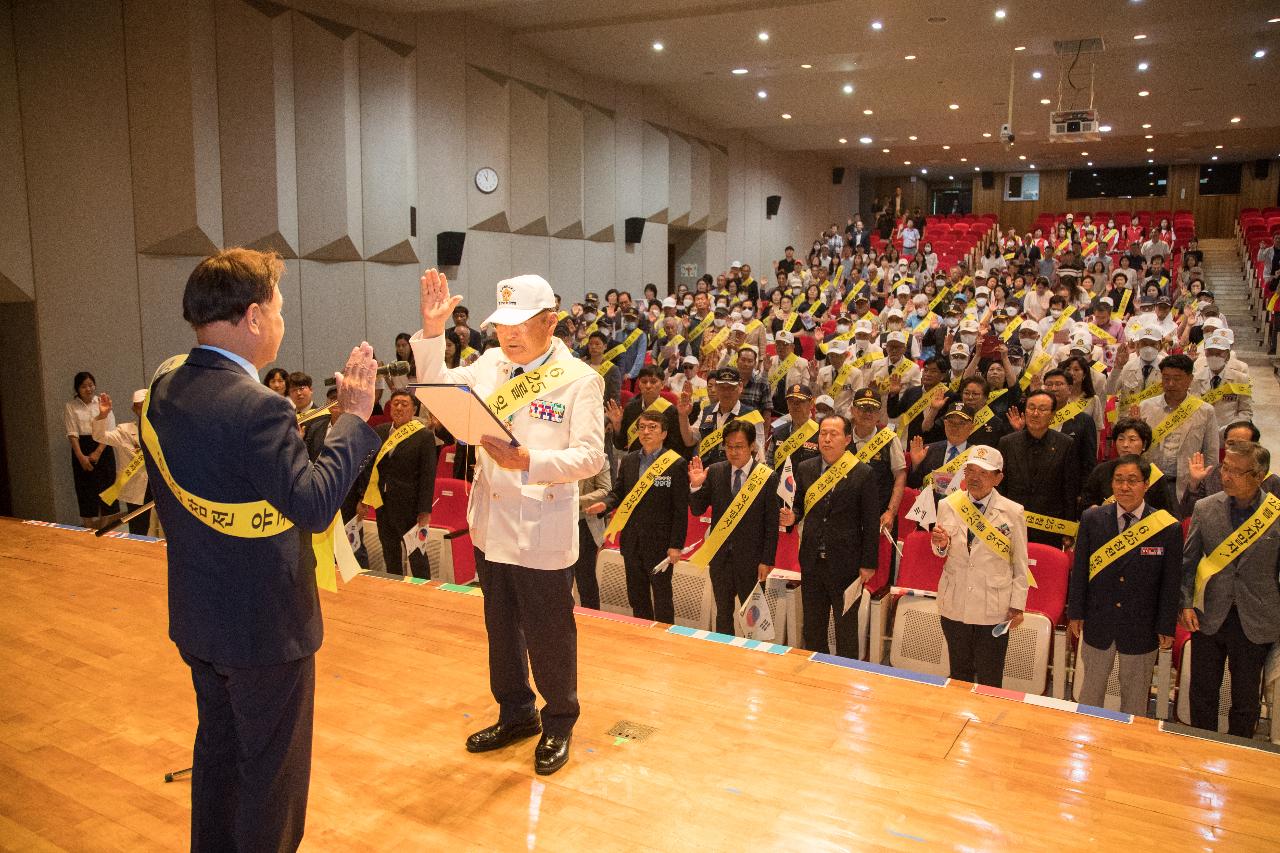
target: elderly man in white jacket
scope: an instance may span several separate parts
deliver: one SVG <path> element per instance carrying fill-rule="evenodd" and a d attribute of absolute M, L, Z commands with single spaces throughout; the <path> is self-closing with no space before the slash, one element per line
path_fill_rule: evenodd
<path fill-rule="evenodd" d="M 951 678 L 997 687 L 1001 686 L 1010 631 L 1022 622 L 1028 591 L 1027 530 L 1022 507 L 994 490 L 1003 478 L 1003 458 L 999 451 L 983 444 L 973 447 L 963 469 L 964 484 L 938 505 L 938 520 L 931 534 L 934 553 L 947 558 L 938 588 L 938 607 L 948 647 Z"/>
<path fill-rule="evenodd" d="M 444 326 L 462 297 L 450 295 L 447 279 L 433 268 L 421 277 L 422 331 L 410 338 L 420 383 L 465 383 L 506 422 L 517 444 L 485 436 L 480 449 L 468 513 L 469 529 L 476 551 L 488 637 L 491 690 L 500 707 L 499 722 L 468 737 L 468 751 L 487 752 L 542 732 L 533 761 L 538 775 L 552 774 L 567 762 L 572 729 L 579 715 L 572 569 L 578 555 L 578 481 L 595 475 L 604 464 L 603 378 L 552 336 L 557 319 L 555 296 L 549 283 L 537 275 L 523 275 L 497 283 L 495 312 L 484 321 L 495 326 L 500 347 L 487 349 L 473 364 L 449 370 L 444 367 Z M 546 703 L 540 717 L 528 678 L 530 668 Z"/>
<path fill-rule="evenodd" d="M 145 467 L 132 463 L 140 449 L 137 422 L 124 422 L 114 427 L 110 427 L 113 402 L 108 394 L 102 392 L 99 396 L 99 411 L 91 425 L 93 440 L 117 449 L 117 478 L 111 489 L 118 490 L 117 498 L 107 502 L 114 505 L 116 499 L 122 500 L 126 507 L 126 513 L 132 512 L 151 499 L 148 490 L 148 477 Z M 153 513 L 149 510 L 130 519 L 128 523 L 130 534 L 145 535 L 151 532 L 150 525 Z M 132 399 L 132 412 L 139 418 L 146 396 L 146 389 L 140 389 L 134 392 Z"/>

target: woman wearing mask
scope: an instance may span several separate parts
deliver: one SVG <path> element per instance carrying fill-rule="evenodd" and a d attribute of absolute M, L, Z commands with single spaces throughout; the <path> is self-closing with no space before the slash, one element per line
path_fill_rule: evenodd
<path fill-rule="evenodd" d="M 268 371 L 262 383 L 282 396 L 287 396 L 287 382 L 288 372 L 280 367 L 275 367 Z"/>
<path fill-rule="evenodd" d="M 1094 374 L 1088 359 L 1082 356 L 1070 356 L 1059 365 L 1065 373 L 1070 387 L 1068 405 L 1083 399 L 1087 400 L 1083 412 L 1092 418 L 1100 436 L 1105 423 L 1104 419 L 1105 403 L 1104 399 L 1096 394 L 1093 379 Z"/>
<path fill-rule="evenodd" d="M 1109 218 L 1100 233 L 1099 238 L 1105 252 L 1109 255 L 1116 253 L 1122 236 L 1113 218 Z"/>
<path fill-rule="evenodd" d="M 926 241 L 920 254 L 919 258 L 923 272 L 929 275 L 935 274 L 939 261 L 938 257 L 932 246 L 931 242 Z"/>
<path fill-rule="evenodd" d="M 113 484 L 116 475 L 113 448 L 92 438 L 93 422 L 100 412 L 99 398 L 96 392 L 96 380 L 90 372 L 82 371 L 75 375 L 73 383 L 74 397 L 64 406 L 64 426 L 71 446 L 73 478 L 82 526 L 93 529 L 102 525 L 102 516 L 116 512 L 116 506 L 103 503 L 98 494 Z M 113 411 L 107 417 L 106 432 L 117 428 Z"/>

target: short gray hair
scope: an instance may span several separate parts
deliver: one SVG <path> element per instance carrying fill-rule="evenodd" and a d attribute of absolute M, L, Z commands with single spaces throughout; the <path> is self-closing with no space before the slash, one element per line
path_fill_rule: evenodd
<path fill-rule="evenodd" d="M 1227 444 L 1226 453 L 1238 456 L 1249 460 L 1251 464 L 1251 471 L 1264 476 L 1270 469 L 1270 451 L 1258 443 L 1250 441 L 1235 441 Z"/>

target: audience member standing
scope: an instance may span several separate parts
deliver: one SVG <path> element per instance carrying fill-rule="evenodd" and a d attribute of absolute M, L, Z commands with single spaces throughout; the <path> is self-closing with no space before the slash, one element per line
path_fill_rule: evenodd
<path fill-rule="evenodd" d="M 360 517 L 364 519 L 369 507 L 375 507 L 378 533 L 388 574 L 403 574 L 401 559 L 404 537 L 412 528 L 429 526 L 433 501 L 438 451 L 432 431 L 416 418 L 418 403 L 409 391 L 402 389 L 392 393 L 386 405 L 391 420 L 374 428 L 383 443 L 370 472 L 370 481 L 360 508 Z M 430 578 L 428 555 L 416 548 L 408 553 L 408 562 L 413 577 Z"/>
<path fill-rule="evenodd" d="M 115 511 L 115 507 L 104 504 L 100 498 L 100 493 L 111 485 L 115 477 L 115 458 L 111 447 L 93 438 L 93 421 L 99 413 L 100 402 L 96 392 L 96 381 L 91 373 L 83 371 L 76 374 L 73 382 L 74 398 L 64 406 L 64 426 L 71 446 L 74 481 L 82 527 L 96 528 L 101 525 L 103 516 Z M 106 427 L 108 431 L 116 427 L 114 415 L 109 413 Z"/>

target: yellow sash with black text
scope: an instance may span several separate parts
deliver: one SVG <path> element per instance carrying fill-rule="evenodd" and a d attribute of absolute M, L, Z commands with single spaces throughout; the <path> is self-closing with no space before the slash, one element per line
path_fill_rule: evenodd
<path fill-rule="evenodd" d="M 1201 395 L 1201 400 L 1211 405 L 1215 404 L 1228 394 L 1246 397 L 1252 397 L 1252 385 L 1248 382 L 1225 382 Z"/>
<path fill-rule="evenodd" d="M 1280 518 L 1280 498 L 1265 492 L 1263 499 L 1258 509 L 1238 527 L 1211 553 L 1203 557 L 1198 564 L 1195 577 L 1193 606 L 1203 612 L 1205 591 L 1208 581 L 1233 561 L 1237 560 L 1250 547 Z"/>
<path fill-rule="evenodd" d="M 600 369 L 577 359 L 571 358 L 553 361 L 509 379 L 488 396 L 486 403 L 498 418 L 510 422 L 511 418 L 539 395 L 549 393 L 591 374 L 593 370 L 600 373 Z"/>
<path fill-rule="evenodd" d="M 1119 533 L 1092 553 L 1089 559 L 1089 581 L 1094 580 L 1096 576 L 1115 561 L 1148 540 L 1157 533 L 1178 522 L 1171 514 L 1164 510 L 1159 510 L 1134 522 L 1125 530 Z"/>
<path fill-rule="evenodd" d="M 178 503 L 194 517 L 210 528 L 220 533 L 239 538 L 267 538 L 291 530 L 294 524 L 267 501 L 227 502 L 210 501 L 185 489 L 176 481 L 170 469 L 157 435 L 148 418 L 151 390 L 160 378 L 185 363 L 188 355 L 182 354 L 166 360 L 156 372 L 143 404 L 139 419 L 140 440 L 151 454 L 158 472 Z M 335 560 L 343 560 L 344 568 L 350 568 L 355 562 L 344 532 L 341 546 L 335 549 L 336 531 L 341 524 L 341 517 L 339 513 L 325 532 L 312 535 L 312 545 L 316 561 L 315 571 L 318 588 L 337 592 Z"/>
<path fill-rule="evenodd" d="M 771 392 L 776 389 L 779 382 L 785 377 L 797 360 L 797 356 L 794 351 L 783 360 L 778 363 L 770 373 L 767 381 Z"/>
<path fill-rule="evenodd" d="M 836 462 L 832 464 L 806 492 L 804 499 L 804 513 L 807 515 L 819 501 L 833 489 L 836 483 L 849 473 L 861 460 L 854 454 L 846 450 Z"/>
<path fill-rule="evenodd" d="M 1205 403 L 1202 399 L 1193 395 L 1190 395 L 1171 412 L 1163 418 L 1153 431 L 1152 438 L 1152 445 L 1157 446 L 1171 433 L 1180 427 L 1197 410 Z"/>
<path fill-rule="evenodd" d="M 688 333 L 688 337 L 691 341 L 704 333 L 714 320 L 715 315 L 713 311 L 708 311 L 707 315 L 700 320 L 697 324 L 692 327 Z M 699 341 L 700 346 L 703 341 Z"/>
<path fill-rule="evenodd" d="M 703 456 L 712 451 L 722 443 L 724 428 L 735 420 L 740 420 L 760 426 L 763 422 L 763 414 L 757 409 L 744 415 L 731 419 L 723 426 L 710 433 L 701 440 L 698 446 L 698 455 Z"/>
<path fill-rule="evenodd" d="M 1008 323 L 1004 331 L 999 334 L 1000 341 L 1008 342 L 1023 322 L 1023 318 L 1018 316 Z"/>
<path fill-rule="evenodd" d="M 819 425 L 815 420 L 811 419 L 793 431 L 789 437 L 775 448 L 774 455 L 774 465 L 779 466 L 818 431 Z"/>
<path fill-rule="evenodd" d="M 1046 368 L 1053 357 L 1046 351 L 1042 350 L 1026 367 L 1022 376 L 1019 381 L 1020 388 L 1025 391 L 1029 386 L 1033 378 Z"/>
<path fill-rule="evenodd" d="M 996 390 L 990 393 L 986 400 L 986 404 L 974 415 L 973 424 L 973 431 L 980 429 L 995 416 L 994 410 L 992 409 L 990 404 L 1008 392 L 1008 387 Z"/>
<path fill-rule="evenodd" d="M 928 474 L 924 477 L 923 482 L 926 487 L 932 486 L 935 481 L 936 474 L 953 475 L 963 467 L 973 447 L 972 444 L 952 459 Z"/>
<path fill-rule="evenodd" d="M 869 462 L 878 455 L 880 451 L 896 437 L 897 433 L 895 429 L 886 427 L 876 433 L 856 454 L 861 462 Z"/>
<path fill-rule="evenodd" d="M 376 456 L 371 471 L 369 482 L 362 499 L 362 502 L 376 509 L 383 505 L 383 500 L 378 488 L 379 482 L 378 464 L 401 443 L 425 427 L 423 423 L 415 419 L 408 422 L 392 431 Z"/>
<path fill-rule="evenodd" d="M 671 406 L 671 402 L 660 396 L 654 402 L 642 411 L 649 412 L 663 413 Z M 638 431 L 639 417 L 637 417 L 628 428 L 627 433 L 627 446 L 629 447 L 638 439 Z"/>
<path fill-rule="evenodd" d="M 604 361 L 611 361 L 629 350 L 633 344 L 635 344 L 643 333 L 643 329 L 636 328 L 625 338 L 623 342 L 615 346 L 604 354 Z"/>
<path fill-rule="evenodd" d="M 896 377 L 900 379 L 906 374 L 915 363 L 913 360 L 904 356 L 900 362 L 887 374 L 876 382 L 882 393 L 888 390 L 892 378 Z"/>
<path fill-rule="evenodd" d="M 848 384 L 849 378 L 852 372 L 855 368 L 855 362 L 862 359 L 850 359 L 846 356 L 845 362 L 837 372 L 833 378 L 831 389 L 831 393 L 833 397 L 839 394 L 842 389 Z"/>
<path fill-rule="evenodd" d="M 1132 406 L 1137 405 L 1144 401 L 1163 394 L 1163 388 L 1161 382 L 1156 382 L 1147 386 L 1140 391 L 1117 400 L 1117 405 L 1106 414 L 1108 422 L 1115 424 L 1120 417 L 1128 417 L 1128 411 Z"/>
<path fill-rule="evenodd" d="M 1073 308 L 1063 311 L 1061 315 L 1053 322 L 1048 330 L 1041 336 L 1041 345 L 1047 347 L 1052 341 L 1055 335 L 1062 330 L 1070 320 L 1076 309 Z"/>
<path fill-rule="evenodd" d="M 1050 428 L 1056 428 L 1060 427 L 1083 412 L 1090 405 L 1093 398 L 1083 396 L 1062 406 L 1055 412 L 1050 422 Z"/>
<path fill-rule="evenodd" d="M 774 471 L 764 464 L 757 464 L 753 469 L 719 520 L 711 530 L 702 544 L 689 558 L 689 562 L 702 567 L 708 567 L 711 561 L 762 491 Z M 771 559 L 762 556 L 760 562 L 771 563 Z"/>
<path fill-rule="evenodd" d="M 639 478 L 636 483 L 629 491 L 617 508 L 604 533 L 606 537 L 616 534 L 625 526 L 631 515 L 655 481 L 681 457 L 674 450 L 667 450 L 658 457 Z"/>
<path fill-rule="evenodd" d="M 1011 542 L 1005 534 L 988 523 L 983 515 L 974 504 L 966 491 L 958 490 L 945 499 L 958 514 L 974 537 L 997 555 L 1012 562 L 1013 558 Z M 1027 577 L 1030 586 L 1036 588 L 1037 584 L 1028 564 Z"/>
<path fill-rule="evenodd" d="M 939 383 L 932 388 L 923 391 L 918 400 L 909 407 L 898 419 L 897 434 L 904 439 L 907 435 L 910 423 L 923 412 L 924 408 L 928 405 L 934 394 L 941 388 L 945 388 L 944 383 Z"/>
<path fill-rule="evenodd" d="M 145 467 L 144 456 L 140 447 L 131 457 L 128 463 L 120 470 L 111 486 L 99 493 L 100 500 L 107 505 L 114 505 L 125 485 L 140 471 Z"/>

